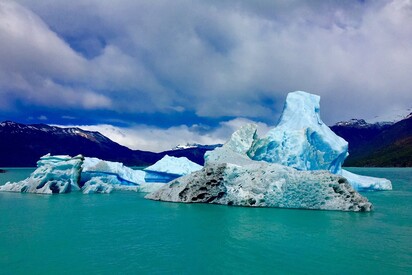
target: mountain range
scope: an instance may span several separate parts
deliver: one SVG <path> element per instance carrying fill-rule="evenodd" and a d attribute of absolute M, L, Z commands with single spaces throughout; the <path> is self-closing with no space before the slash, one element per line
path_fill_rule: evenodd
<path fill-rule="evenodd" d="M 178 157 L 185 157 L 203 166 L 204 162 L 203 156 L 206 152 L 222 145 L 209 145 L 189 144 L 176 147 L 170 150 L 158 153 L 139 150 L 132 150 L 113 141 L 98 132 L 83 130 L 79 128 L 64 128 L 42 124 L 33 124 L 29 125 L 8 121 L 0 123 L 0 167 L 34 167 L 40 157 L 48 153 L 54 155 L 63 154 L 74 155 L 81 154 L 85 156 L 101 158 L 105 160 L 121 162 L 129 166 L 146 166 L 154 163 L 166 155 Z M 397 122 L 375 123 L 369 123 L 361 119 L 354 119 L 344 122 L 340 122 L 330 127 L 334 132 L 349 142 L 349 155 L 345 162 L 345 166 L 407 167 L 412 167 L 412 114 Z"/>
<path fill-rule="evenodd" d="M 113 141 L 98 132 L 83 130 L 79 128 L 64 128 L 42 124 L 33 124 L 29 125 L 8 121 L 0 123 L 0 167 L 31 167 L 35 166 L 40 157 L 48 153 L 54 155 L 65 154 L 74 156 L 80 154 L 90 157 L 95 157 L 111 161 L 117 161 L 129 166 L 146 166 L 154 163 L 166 155 L 178 157 L 184 156 L 193 161 L 201 165 L 204 163 L 203 156 L 206 151 L 211 150 L 220 145 L 196 146 L 191 146 L 187 148 L 180 148 L 159 153 L 137 150 L 132 150 Z"/>

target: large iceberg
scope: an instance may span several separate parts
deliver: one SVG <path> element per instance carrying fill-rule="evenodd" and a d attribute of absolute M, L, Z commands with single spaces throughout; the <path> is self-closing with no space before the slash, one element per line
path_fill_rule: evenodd
<path fill-rule="evenodd" d="M 205 153 L 205 167 L 201 170 L 175 180 L 158 190 L 145 197 L 149 199 L 175 202 L 196 203 L 211 203 L 244 206 L 275 207 L 333 210 L 356 211 L 370 211 L 372 207 L 368 200 L 357 193 L 351 186 L 346 179 L 339 175 L 335 175 L 326 170 L 318 171 L 301 171 L 283 165 L 253 160 L 248 157 L 246 153 L 250 148 L 257 137 L 257 126 L 253 124 L 246 124 L 232 134 L 231 138 L 221 147 Z"/>
<path fill-rule="evenodd" d="M 264 138 L 256 139 L 248 152 L 247 152 L 251 159 L 266 161 L 272 163 L 276 163 L 295 168 L 299 170 L 328 170 L 335 174 L 339 174 L 344 160 L 348 154 L 348 143 L 342 138 L 338 136 L 326 125 L 322 121 L 320 117 L 320 97 L 315 95 L 300 91 L 288 93 L 283 112 L 277 126 L 268 132 Z"/>
<path fill-rule="evenodd" d="M 275 207 L 350 211 L 370 211 L 372 207 L 371 203 L 352 188 L 345 178 L 326 171 L 300 171 L 283 165 L 252 161 L 251 164 L 241 166 L 228 163 L 209 163 L 201 170 L 175 180 L 155 192 L 148 194 L 146 198 L 156 200 L 190 203 L 206 203 L 258 207 Z"/>
<path fill-rule="evenodd" d="M 386 179 L 362 176 L 351 173 L 341 168 L 344 161 L 348 154 L 348 144 L 345 140 L 338 136 L 326 125 L 322 121 L 320 117 L 320 97 L 315 95 L 300 91 L 296 91 L 288 94 L 282 115 L 277 126 L 269 131 L 264 138 L 258 138 L 256 134 L 248 133 L 243 130 L 239 130 L 245 140 L 250 140 L 253 136 L 254 142 L 247 152 L 247 154 L 251 159 L 264 161 L 272 163 L 276 163 L 295 168 L 299 170 L 329 170 L 331 173 L 341 175 L 347 178 L 352 187 L 359 191 L 374 190 L 392 190 L 392 186 L 390 181 Z M 249 125 L 250 131 L 255 128 Z M 244 151 L 246 147 L 241 150 Z"/>
<path fill-rule="evenodd" d="M 74 157 L 66 156 L 52 156 L 48 154 L 40 158 L 37 164 L 38 168 L 25 180 L 15 183 L 11 183 L 9 182 L 2 186 L 0 186 L 0 191 L 23 192 L 48 194 L 63 193 L 67 193 L 80 190 L 78 183 L 80 178 L 81 168 L 84 158 L 80 155 Z"/>
<path fill-rule="evenodd" d="M 164 183 L 169 182 L 177 178 L 191 173 L 199 170 L 203 167 L 191 161 L 185 157 L 176 157 L 165 155 L 163 158 L 154 164 L 144 169 L 145 173 L 146 171 L 145 180 L 147 182 L 162 182 Z"/>
<path fill-rule="evenodd" d="M 354 211 L 371 211 L 372 204 L 355 190 L 391 190 L 392 186 L 389 180 L 362 176 L 351 173 L 341 168 L 344 160 L 348 154 L 348 145 L 346 141 L 336 135 L 324 124 L 320 118 L 319 96 L 298 91 L 288 95 L 283 113 L 277 127 L 268 132 L 265 137 L 259 138 L 257 134 L 257 126 L 253 124 L 247 124 L 232 134 L 231 138 L 220 148 L 205 153 L 205 167 L 201 170 L 175 180 L 158 190 L 146 196 L 147 199 L 192 203 L 200 202 L 233 205 L 315 209 Z"/>
<path fill-rule="evenodd" d="M 246 124 L 232 134 L 231 138 L 221 147 L 214 150 L 206 152 L 205 157 L 205 164 L 214 163 L 230 163 L 242 166 L 253 163 L 253 160 L 244 153 L 249 150 L 254 139 L 258 139 L 257 132 L 257 125 L 253 124 Z M 342 168 L 341 171 L 336 174 L 344 176 L 356 191 L 371 191 L 392 190 L 392 186 L 390 181 L 384 178 L 380 178 L 358 175 L 350 172 Z M 233 146 L 233 144 L 237 144 L 237 146 Z"/>

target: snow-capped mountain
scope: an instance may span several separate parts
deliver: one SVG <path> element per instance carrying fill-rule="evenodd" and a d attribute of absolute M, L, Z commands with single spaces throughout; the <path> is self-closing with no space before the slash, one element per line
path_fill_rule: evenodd
<path fill-rule="evenodd" d="M 412 114 L 412 107 L 405 109 L 399 109 L 387 110 L 385 114 L 364 119 L 368 122 L 372 124 L 377 123 L 391 123 L 393 124 L 405 119 Z"/>
<path fill-rule="evenodd" d="M 14 122 L 10 121 L 7 121 L 0 123 L 0 131 L 7 131 L 12 134 L 18 134 L 27 133 L 34 134 L 42 132 L 57 136 L 73 136 L 82 137 L 89 140 L 97 143 L 101 143 L 110 142 L 109 139 L 98 132 L 86 131 L 79 128 L 62 128 L 54 126 L 50 126 L 45 124 L 39 124 L 27 125 Z"/>
<path fill-rule="evenodd" d="M 350 127 L 365 127 L 369 125 L 364 119 L 351 119 L 348 121 L 342 121 L 335 124 L 335 126 Z"/>
<path fill-rule="evenodd" d="M 146 165 L 160 158 L 155 153 L 140 151 L 135 151 L 114 142 L 98 132 L 86 131 L 79 128 L 63 128 L 41 124 L 26 125 L 9 121 L 0 123 L 0 166 L 35 166 L 37 160 L 42 156 L 48 153 L 55 155 L 63 154 L 74 155 L 81 154 L 91 157 L 96 157 L 107 160 L 116 161 L 120 161 L 130 165 Z"/>
<path fill-rule="evenodd" d="M 342 121 L 335 124 L 334 126 L 348 127 L 359 128 L 379 128 L 395 124 L 396 122 L 385 121 L 379 122 L 370 123 L 366 121 L 363 119 L 351 119 L 347 121 Z"/>
<path fill-rule="evenodd" d="M 180 144 L 176 146 L 171 149 L 172 151 L 175 150 L 176 150 L 195 149 L 193 148 L 201 149 L 205 149 L 212 150 L 216 148 L 217 147 L 221 147 L 222 145 L 223 144 L 205 145 L 194 143 L 188 143 L 185 145 L 180 145 Z"/>

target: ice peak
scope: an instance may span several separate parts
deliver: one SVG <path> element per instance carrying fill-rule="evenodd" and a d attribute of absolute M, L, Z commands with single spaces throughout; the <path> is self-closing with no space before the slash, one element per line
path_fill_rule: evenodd
<path fill-rule="evenodd" d="M 269 131 L 265 137 L 256 140 L 251 148 L 248 152 L 249 157 L 255 160 L 271 162 L 293 167 L 300 170 L 328 170 L 333 173 L 339 173 L 343 162 L 347 155 L 348 143 L 344 140 L 336 135 L 332 130 L 323 123 L 320 117 L 320 96 L 315 95 L 300 91 L 296 91 L 288 94 L 283 112 L 280 120 L 277 126 Z"/>
<path fill-rule="evenodd" d="M 320 117 L 320 96 L 312 94 L 302 91 L 296 91 L 288 94 L 286 100 L 283 111 L 282 115 L 279 121 L 278 126 L 280 126 L 287 123 L 289 127 L 295 128 L 300 128 L 306 125 L 317 124 L 322 125 L 323 123 Z M 289 123 L 293 120 L 293 124 Z"/>

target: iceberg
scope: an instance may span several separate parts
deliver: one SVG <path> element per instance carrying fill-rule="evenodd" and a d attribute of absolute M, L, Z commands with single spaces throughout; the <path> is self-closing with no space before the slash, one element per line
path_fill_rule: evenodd
<path fill-rule="evenodd" d="M 152 182 L 146 182 L 145 178 L 149 172 L 139 170 L 135 170 L 125 166 L 122 163 L 118 162 L 105 161 L 97 158 L 88 158 L 86 157 L 82 166 L 83 170 L 81 176 L 81 186 L 83 194 L 98 193 L 110 193 L 113 191 L 131 191 L 147 193 L 155 191 L 164 185 L 164 183 Z M 165 172 L 168 168 L 164 168 Z"/>
<path fill-rule="evenodd" d="M 92 158 L 86 157 L 82 165 L 81 181 L 80 185 L 95 177 L 106 178 L 111 180 L 106 180 L 107 183 L 114 184 L 130 186 L 136 186 L 146 181 L 144 179 L 146 174 L 144 171 L 138 170 L 134 170 L 130 168 L 123 165 L 123 163 L 117 162 L 106 161 L 96 158 Z"/>
<path fill-rule="evenodd" d="M 247 154 L 251 147 L 257 137 L 257 125 L 253 124 L 246 124 L 233 133 L 228 141 L 221 147 L 219 147 L 211 151 L 206 152 L 204 157 L 205 159 L 205 165 L 212 163 L 230 163 L 240 165 L 244 165 L 253 163 L 253 160 L 250 159 Z"/>
<path fill-rule="evenodd" d="M 59 156 L 52 156 L 48 154 L 40 158 L 37 164 L 38 168 L 26 179 L 22 181 L 14 183 L 9 182 L 0 187 L 0 191 L 21 192 L 39 193 L 44 194 L 67 193 L 74 191 L 80 191 L 84 194 L 97 193 L 110 193 L 115 190 L 143 192 L 152 192 L 160 188 L 162 185 L 144 182 L 145 171 L 134 170 L 118 162 L 105 161 L 97 158 L 90 158 L 79 155 L 73 158 L 67 155 Z"/>
<path fill-rule="evenodd" d="M 98 193 L 107 194 L 111 193 L 113 189 L 114 189 L 112 184 L 109 184 L 103 181 L 105 179 L 102 177 L 94 177 L 87 181 L 82 187 L 82 193 L 85 194 Z"/>
<path fill-rule="evenodd" d="M 196 203 L 200 202 L 244 206 L 273 207 L 352 211 L 372 211 L 372 205 L 368 200 L 359 194 L 356 190 L 386 190 L 391 189 L 390 180 L 361 176 L 342 170 L 342 164 L 348 153 L 348 143 L 334 133 L 324 124 L 320 118 L 319 96 L 298 91 L 288 95 L 282 115 L 278 125 L 267 133 L 265 137 L 259 138 L 257 134 L 257 126 L 253 124 L 247 124 L 232 134 L 231 138 L 220 148 L 205 153 L 205 167 L 201 170 L 177 179 L 145 197 L 149 199 L 175 202 Z"/>
<path fill-rule="evenodd" d="M 320 97 L 315 95 L 300 91 L 288 93 L 282 115 L 276 127 L 272 129 L 262 139 L 256 139 L 253 145 L 248 152 L 249 157 L 254 160 L 262 160 L 272 163 L 276 163 L 295 168 L 299 170 L 328 170 L 332 173 L 337 174 L 341 172 L 341 167 L 348 154 L 348 143 L 342 138 L 338 136 L 326 125 L 322 121 L 320 117 Z"/>
<path fill-rule="evenodd" d="M 149 194 L 144 198 L 155 200 L 189 203 L 205 203 L 257 207 L 274 207 L 349 211 L 368 211 L 372 210 L 372 204 L 353 189 L 344 177 L 332 174 L 327 171 L 301 171 L 282 165 L 255 161 L 251 164 L 240 166 L 229 163 L 209 163 L 201 170 L 175 180 L 154 192 Z"/>
<path fill-rule="evenodd" d="M 40 159 L 37 163 L 37 169 L 25 180 L 15 183 L 11 183 L 9 182 L 2 186 L 0 186 L 0 191 L 23 192 L 46 194 L 67 193 L 80 190 L 78 183 L 80 178 L 81 168 L 84 158 L 80 155 L 74 157 L 66 156 L 58 156 L 60 155 L 52 156 L 48 154 L 40 158 Z"/>
<path fill-rule="evenodd" d="M 352 173 L 344 169 L 342 169 L 342 171 L 341 175 L 346 178 L 355 190 L 360 191 L 379 191 L 392 190 L 392 185 L 390 180 L 383 178 L 379 178 L 367 176 L 364 176 Z"/>
<path fill-rule="evenodd" d="M 119 183 L 117 177 L 112 175 L 106 175 L 108 176 L 93 177 L 82 186 L 81 190 L 83 194 L 99 193 L 104 194 L 108 194 L 115 190 L 118 191 L 133 191 L 137 192 L 142 190 L 140 190 L 140 185 L 123 185 Z"/>
<path fill-rule="evenodd" d="M 296 91 L 288 94 L 282 115 L 277 126 L 269 131 L 264 138 L 260 138 L 254 135 L 254 142 L 246 154 L 253 160 L 265 161 L 271 163 L 276 163 L 295 168 L 299 170 L 327 170 L 334 174 L 342 175 L 347 178 L 352 187 L 359 191 L 374 190 L 392 190 L 392 186 L 389 180 L 382 178 L 367 177 L 354 174 L 342 169 L 342 165 L 345 159 L 348 155 L 348 143 L 342 138 L 338 136 L 326 125 L 322 121 L 320 117 L 320 97 L 315 95 L 300 91 Z M 250 133 L 242 138 L 251 139 Z"/>
<path fill-rule="evenodd" d="M 165 155 L 163 158 L 154 164 L 144 169 L 146 173 L 145 180 L 147 182 L 159 182 L 166 183 L 184 175 L 186 175 L 198 170 L 202 169 L 202 166 L 195 163 L 191 161 L 185 157 L 176 157 Z"/>

